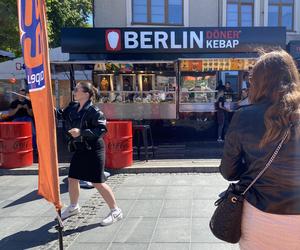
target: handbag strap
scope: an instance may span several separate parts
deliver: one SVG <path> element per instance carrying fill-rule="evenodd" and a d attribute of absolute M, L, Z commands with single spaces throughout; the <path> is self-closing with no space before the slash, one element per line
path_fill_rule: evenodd
<path fill-rule="evenodd" d="M 277 147 L 273 153 L 269 160 L 265 166 L 256 177 L 249 185 L 242 194 L 244 196 L 246 192 L 250 189 L 259 178 L 263 175 L 265 171 L 269 168 L 273 161 L 276 157 L 281 148 L 289 133 L 289 131 L 292 126 L 291 124 L 285 133 L 283 137 L 279 143 Z"/>

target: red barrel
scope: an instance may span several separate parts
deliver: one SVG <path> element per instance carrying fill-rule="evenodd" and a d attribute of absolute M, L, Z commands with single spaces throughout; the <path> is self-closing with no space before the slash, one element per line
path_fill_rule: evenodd
<path fill-rule="evenodd" d="M 16 168 L 28 166 L 32 165 L 33 161 L 32 136 L 32 130 L 30 122 L 0 122 L 0 168 Z"/>
<path fill-rule="evenodd" d="M 104 136 L 104 140 L 106 145 L 106 168 L 119 168 L 126 167 L 132 165 L 133 161 L 132 135 L 132 121 L 108 121 L 107 124 L 108 133 Z"/>

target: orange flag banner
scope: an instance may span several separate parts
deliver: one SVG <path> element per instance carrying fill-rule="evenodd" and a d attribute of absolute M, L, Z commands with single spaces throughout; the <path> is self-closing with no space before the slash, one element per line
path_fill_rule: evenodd
<path fill-rule="evenodd" d="M 44 197 L 48 201 L 53 203 L 57 210 L 61 208 L 59 183 L 58 174 L 58 160 L 57 153 L 56 130 L 54 111 L 51 86 L 51 79 L 49 58 L 48 51 L 48 40 L 46 22 L 46 9 L 44 0 L 18 0 L 18 10 L 20 37 L 24 60 L 27 81 L 33 110 L 36 129 L 38 151 L 39 157 L 39 178 L 38 193 Z"/>

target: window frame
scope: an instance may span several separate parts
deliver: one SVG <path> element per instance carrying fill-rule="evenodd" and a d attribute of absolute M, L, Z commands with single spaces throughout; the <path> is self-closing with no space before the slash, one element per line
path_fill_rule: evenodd
<path fill-rule="evenodd" d="M 228 20 L 227 16 L 228 10 L 228 4 L 237 4 L 238 8 L 238 15 L 237 26 L 234 27 L 254 27 L 254 20 L 255 14 L 254 16 L 255 8 L 255 0 L 251 3 L 245 2 L 242 1 L 244 0 L 227 0 L 226 7 L 226 26 L 228 26 Z M 242 6 L 251 6 L 252 8 L 252 25 L 250 26 L 243 26 L 241 25 L 242 19 L 242 11 L 241 13 Z"/>
<path fill-rule="evenodd" d="M 277 26 L 275 27 L 285 27 L 285 26 L 282 26 L 282 7 L 285 6 L 291 6 L 292 8 L 292 28 L 290 29 L 289 30 L 286 26 L 286 30 L 288 32 L 293 32 L 295 27 L 294 21 L 295 9 L 295 0 L 293 0 L 293 2 L 292 4 L 288 3 L 284 3 L 280 0 L 280 2 L 278 3 L 270 3 L 270 0 L 268 3 L 268 10 L 270 6 L 275 6 L 279 8 L 278 15 Z M 269 25 L 269 10 L 268 12 L 268 27 Z"/>
<path fill-rule="evenodd" d="M 134 22 L 134 5 L 133 0 L 131 2 L 131 13 L 132 11 L 131 25 L 147 25 L 166 26 L 184 26 L 184 0 L 181 0 L 182 6 L 182 20 L 181 24 L 173 24 L 168 22 L 169 14 L 169 9 L 168 11 L 169 4 L 169 0 L 164 0 L 164 15 L 165 19 L 163 23 L 152 22 L 151 17 L 151 0 L 146 0 L 147 2 L 147 22 Z"/>

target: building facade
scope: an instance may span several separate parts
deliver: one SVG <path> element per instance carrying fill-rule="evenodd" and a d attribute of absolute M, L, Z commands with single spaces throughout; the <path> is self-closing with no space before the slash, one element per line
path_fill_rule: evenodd
<path fill-rule="evenodd" d="M 70 53 L 71 60 L 76 61 L 96 63 L 93 73 L 93 82 L 103 94 L 99 104 L 110 119 L 141 119 L 213 120 L 212 114 L 215 110 L 215 101 L 217 85 L 221 83 L 229 82 L 234 93 L 228 97 L 227 105 L 234 110 L 242 89 L 247 87 L 247 73 L 257 58 L 257 49 L 267 49 L 277 47 L 285 49 L 290 41 L 300 39 L 300 0 L 133 0 L 107 0 L 103 1 L 94 1 L 94 30 L 72 29 L 64 30 L 62 40 L 63 51 Z M 130 87 L 125 90 L 123 81 L 130 82 Z M 141 112 L 131 112 L 137 109 Z M 130 90 L 134 93 L 125 93 Z"/>
<path fill-rule="evenodd" d="M 285 26 L 287 29 L 287 43 L 292 40 L 300 40 L 300 0 L 211 0 L 209 1 L 203 0 L 110 0 L 104 0 L 100 1 L 94 1 L 94 27 L 168 27 L 265 27 L 274 27 Z"/>

